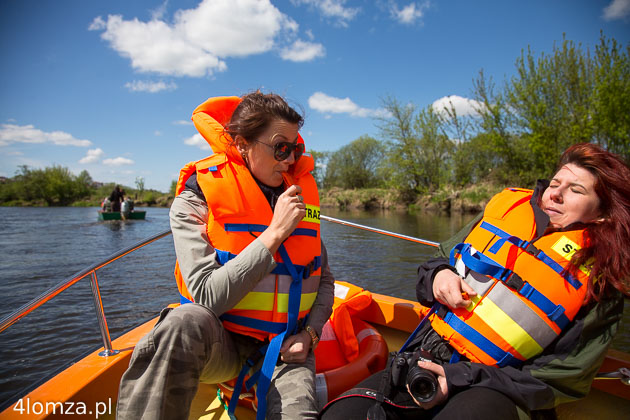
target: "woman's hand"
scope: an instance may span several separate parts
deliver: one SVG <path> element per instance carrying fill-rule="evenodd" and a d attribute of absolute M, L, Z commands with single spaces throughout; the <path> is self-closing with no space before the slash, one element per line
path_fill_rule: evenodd
<path fill-rule="evenodd" d="M 276 204 L 270 226 L 258 237 L 273 255 L 279 246 L 295 229 L 298 224 L 306 215 L 306 207 L 301 196 L 302 188 L 297 185 L 293 185 L 280 195 Z"/>
<path fill-rule="evenodd" d="M 285 340 L 281 348 L 280 347 L 281 360 L 286 363 L 305 363 L 311 346 L 311 336 L 304 329 L 297 334 L 290 336 Z"/>
<path fill-rule="evenodd" d="M 407 385 L 407 389 L 417 405 L 425 409 L 429 409 L 446 401 L 448 397 L 448 388 L 444 370 L 442 366 L 432 362 L 426 361 L 418 361 L 418 366 L 435 374 L 438 382 L 438 387 L 436 395 L 431 401 L 423 403 L 416 400 L 416 399 L 410 391 Z"/>
<path fill-rule="evenodd" d="M 471 302 L 469 298 L 471 296 L 476 296 L 476 292 L 458 275 L 449 269 L 442 269 L 435 275 L 433 285 L 433 294 L 436 300 L 452 309 L 467 307 Z"/>

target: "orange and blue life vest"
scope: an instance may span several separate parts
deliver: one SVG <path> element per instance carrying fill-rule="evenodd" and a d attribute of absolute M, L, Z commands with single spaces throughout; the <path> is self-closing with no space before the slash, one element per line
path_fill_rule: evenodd
<path fill-rule="evenodd" d="M 225 328 L 236 333 L 252 336 L 262 341 L 270 340 L 261 374 L 266 380 L 260 381 L 258 387 L 259 397 L 266 394 L 270 378 L 276 363 L 280 347 L 285 337 L 295 332 L 300 322 L 304 322 L 317 296 L 321 271 L 321 249 L 318 190 L 311 172 L 314 167 L 314 160 L 308 155 L 304 155 L 283 174 L 285 185 L 300 185 L 307 210 L 306 216 L 299 222 L 295 230 L 283 243 L 274 256 L 277 266 L 260 280 L 252 290 L 231 309 L 220 316 Z M 241 98 L 237 97 L 218 97 L 207 100 L 194 111 L 192 119 L 198 130 L 210 145 L 214 154 L 204 159 L 190 163 L 181 170 L 175 194 L 182 192 L 189 177 L 196 172 L 197 182 L 208 205 L 207 235 L 211 245 L 215 248 L 218 262 L 224 264 L 235 257 L 270 225 L 273 215 L 272 208 L 224 129 Z M 194 301 L 176 263 L 175 276 L 183 303 Z M 264 397 L 258 401 L 267 401 Z M 303 142 L 300 135 L 298 141 Z"/>
<path fill-rule="evenodd" d="M 472 230 L 463 242 L 454 247 L 451 253 L 451 264 L 478 295 L 470 297 L 471 303 L 467 308 L 449 309 L 443 307 L 431 314 L 429 318 L 433 329 L 450 343 L 454 350 L 474 362 L 498 366 L 516 366 L 542 352 L 574 318 L 585 302 L 589 270 L 581 266 L 576 275 L 571 274 L 567 268 L 572 256 L 584 244 L 584 230 L 580 229 L 554 232 L 538 237 L 533 207 L 530 203 L 532 190 L 507 189 L 493 197 L 487 205 L 482 219 Z"/>

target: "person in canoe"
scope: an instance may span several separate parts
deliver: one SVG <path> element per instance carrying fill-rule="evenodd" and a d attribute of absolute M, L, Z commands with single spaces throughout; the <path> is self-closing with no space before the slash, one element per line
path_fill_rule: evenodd
<path fill-rule="evenodd" d="M 121 210 L 121 204 L 124 199 L 124 194 L 120 186 L 117 185 L 112 192 L 109 197 L 109 202 L 110 200 L 112 210 L 110 211 L 116 212 L 120 212 Z"/>
<path fill-rule="evenodd" d="M 543 413 L 550 414 L 556 405 L 586 396 L 619 324 L 624 307 L 623 296 L 629 294 L 630 252 L 630 169 L 619 157 L 593 144 L 576 144 L 565 151 L 551 180 L 539 180 L 535 190 L 509 188 L 493 197 L 481 214 L 452 239 L 441 244 L 439 256 L 419 266 L 416 292 L 419 303 L 432 309 L 385 371 L 374 375 L 324 408 L 322 419 L 365 419 L 368 412 L 370 419 L 400 418 L 479 419 L 515 419 Z"/>
<path fill-rule="evenodd" d="M 122 419 L 156 418 L 187 419 L 190 405 L 200 382 L 221 383 L 249 370 L 248 360 L 259 374 L 257 384 L 258 418 L 307 419 L 317 417 L 315 390 L 315 361 L 313 351 L 324 324 L 332 312 L 334 281 L 320 236 L 319 197 L 312 171 L 315 165 L 312 157 L 304 154 L 304 141 L 298 132 L 304 119 L 277 94 L 256 92 L 242 96 L 210 98 L 194 111 L 192 119 L 201 134 L 211 146 L 214 154 L 182 168 L 170 214 L 170 219 L 177 259 L 175 274 L 181 297 L 182 306 L 163 311 L 155 328 L 135 346 L 130 366 L 121 381 L 117 414 Z"/>

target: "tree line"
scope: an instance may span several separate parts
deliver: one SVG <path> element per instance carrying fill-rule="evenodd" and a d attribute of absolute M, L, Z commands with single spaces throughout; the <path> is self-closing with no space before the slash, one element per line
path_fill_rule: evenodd
<path fill-rule="evenodd" d="M 379 139 L 364 135 L 334 152 L 312 152 L 317 164 L 315 174 L 320 187 L 349 189 L 383 187 L 397 189 L 411 201 L 416 195 L 448 185 L 462 187 L 484 181 L 503 185 L 531 186 L 537 178 L 551 175 L 561 153 L 570 145 L 582 142 L 596 143 L 630 161 L 630 44 L 624 46 L 602 35 L 593 52 L 564 38 L 560 45 L 554 45 L 551 54 L 534 55 L 529 47 L 515 61 L 516 73 L 499 86 L 481 70 L 473 82 L 471 102 L 474 114 L 459 116 L 453 103 L 441 110 L 431 105 L 421 108 L 411 103 L 402 103 L 394 97 L 383 97 L 382 104 L 387 113 L 376 120 Z"/>
<path fill-rule="evenodd" d="M 78 205 L 89 206 L 100 205 L 103 199 L 111 194 L 116 184 L 112 183 L 96 183 L 85 169 L 76 176 L 68 168 L 56 165 L 42 169 L 34 169 L 24 165 L 19 167 L 14 177 L 1 180 L 0 185 L 0 205 L 35 205 L 58 206 Z M 143 177 L 137 177 L 135 181 L 136 188 L 123 186 L 125 194 L 140 204 L 153 205 L 164 199 L 165 194 L 158 191 L 145 189 L 145 182 Z"/>

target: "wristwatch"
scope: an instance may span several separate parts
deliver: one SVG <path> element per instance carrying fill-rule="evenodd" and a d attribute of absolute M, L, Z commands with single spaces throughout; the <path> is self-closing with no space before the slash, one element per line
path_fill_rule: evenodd
<path fill-rule="evenodd" d="M 312 350 L 315 350 L 320 340 L 317 334 L 314 329 L 310 326 L 306 326 L 305 329 L 309 334 L 311 336 L 312 346 Z"/>

